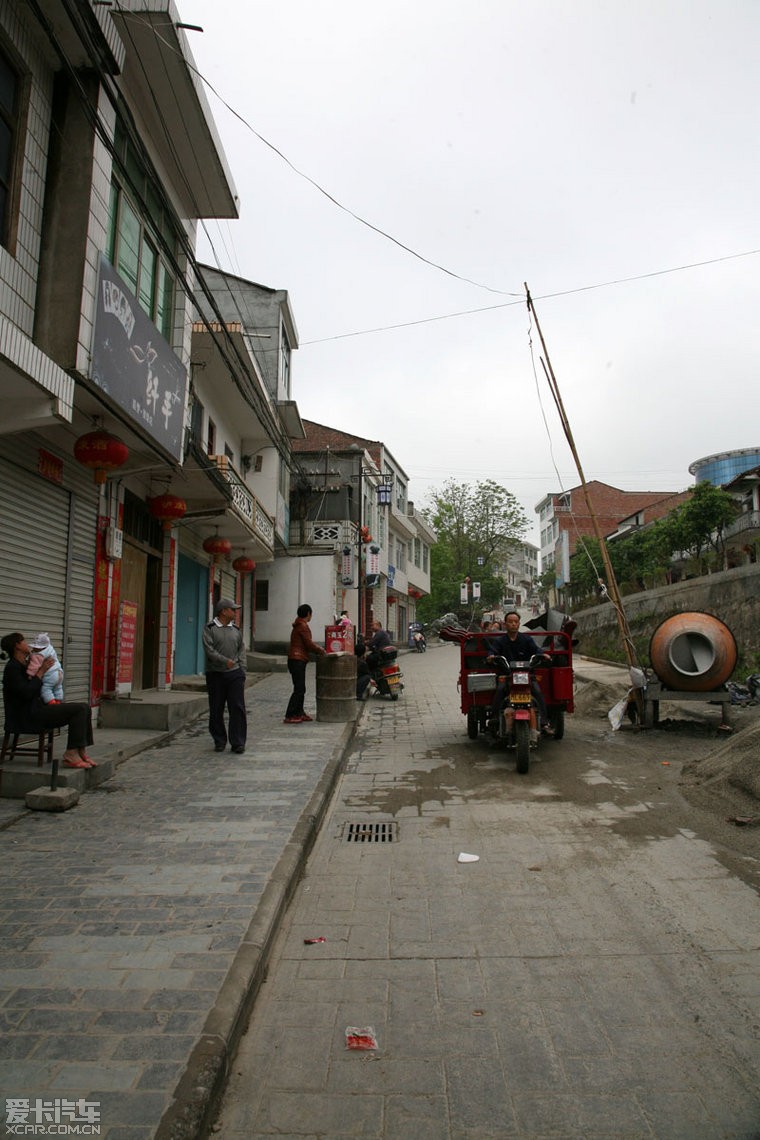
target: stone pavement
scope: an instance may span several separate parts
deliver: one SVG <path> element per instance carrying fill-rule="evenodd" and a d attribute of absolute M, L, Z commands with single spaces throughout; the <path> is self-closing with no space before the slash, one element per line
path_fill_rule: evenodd
<path fill-rule="evenodd" d="M 527 777 L 515 774 L 514 760 L 480 740 L 467 741 L 455 687 L 455 649 L 447 647 L 404 662 L 406 690 L 399 704 L 374 702 L 367 707 L 302 880 L 280 930 L 247 1033 L 242 1039 L 216 1126 L 223 1140 L 264 1140 L 272 1137 L 455 1140 L 754 1140 L 760 1136 L 760 985 L 760 911 L 755 890 L 726 871 L 713 849 L 660 802 L 657 760 L 638 759 L 604 720 L 571 718 L 564 743 L 545 741 Z M 578 663 L 578 673 L 625 689 L 628 677 Z M 376 1036 L 376 1047 L 360 1052 L 346 1047 L 349 1028 Z"/>
<path fill-rule="evenodd" d="M 53 1112 L 63 1099 L 97 1102 L 102 1136 L 112 1140 L 136 1140 L 156 1136 L 197 1136 L 198 1120 L 224 1071 L 265 968 L 269 945 L 318 828 L 355 725 L 316 722 L 288 727 L 281 723 L 291 685 L 287 674 L 273 673 L 247 690 L 249 745 L 244 755 L 213 753 L 204 715 L 175 735 L 143 733 L 140 752 L 115 768 L 112 778 L 85 792 L 76 807 L 64 813 L 29 812 L 21 800 L 0 800 L 0 846 L 3 874 L 0 890 L 0 1122 L 5 1123 L 6 1098 L 46 1103 Z M 97 734 L 93 755 L 106 763 L 109 750 L 122 759 L 135 733 Z M 307 707 L 314 704 L 314 671 L 309 669 Z"/>

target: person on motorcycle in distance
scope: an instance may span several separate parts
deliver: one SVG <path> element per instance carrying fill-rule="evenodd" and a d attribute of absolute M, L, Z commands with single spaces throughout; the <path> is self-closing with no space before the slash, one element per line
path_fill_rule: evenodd
<path fill-rule="evenodd" d="M 367 663 L 371 669 L 375 668 L 380 662 L 382 658 L 381 651 L 392 644 L 392 640 L 388 631 L 384 630 L 380 621 L 376 620 L 371 623 L 372 637 L 367 646 Z"/>
<path fill-rule="evenodd" d="M 489 638 L 486 644 L 493 653 L 484 659 L 490 664 L 494 664 L 494 658 L 498 656 L 504 657 L 508 662 L 528 662 L 533 656 L 544 656 L 550 661 L 547 655 L 542 654 L 533 638 L 529 635 L 519 632 L 521 617 L 517 611 L 510 611 L 505 616 L 504 621 L 506 632 L 494 638 Z M 547 735 L 553 735 L 553 731 L 549 725 L 544 697 L 537 680 L 531 676 L 531 689 L 537 706 L 541 731 Z M 497 686 L 491 706 L 491 716 L 497 718 L 504 702 L 508 680 Z"/>

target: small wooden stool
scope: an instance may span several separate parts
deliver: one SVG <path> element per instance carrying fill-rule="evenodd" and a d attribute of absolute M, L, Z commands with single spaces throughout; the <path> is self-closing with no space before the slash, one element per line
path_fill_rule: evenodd
<path fill-rule="evenodd" d="M 16 733 L 5 730 L 0 757 L 0 782 L 2 781 L 3 765 L 6 759 L 12 761 L 16 755 L 37 755 L 37 768 L 42 766 L 46 758 L 51 765 L 50 788 L 54 792 L 58 786 L 58 759 L 54 756 L 53 741 L 59 730 L 51 729 L 37 734 L 31 733 Z M 27 743 L 19 746 L 19 737 L 29 738 Z M 36 745 L 34 742 L 36 735 Z"/>
<path fill-rule="evenodd" d="M 52 763 L 53 757 L 53 745 L 55 730 L 51 729 L 37 734 L 5 731 L 0 758 L 0 765 L 7 759 L 11 762 L 16 755 L 37 755 L 37 767 L 42 767 L 45 762 Z M 26 743 L 19 745 L 20 737 L 29 738 Z"/>

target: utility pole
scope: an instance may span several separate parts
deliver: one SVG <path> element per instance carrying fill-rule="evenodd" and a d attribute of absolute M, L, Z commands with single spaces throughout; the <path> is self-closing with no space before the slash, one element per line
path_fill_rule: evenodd
<path fill-rule="evenodd" d="M 525 285 L 528 310 L 534 319 L 545 357 L 540 360 L 560 417 L 561 424 L 572 453 L 580 479 L 588 511 L 599 546 L 607 577 L 606 590 L 614 608 L 635 693 L 641 724 L 643 721 L 643 704 L 640 685 L 635 685 L 632 669 L 639 668 L 631 635 L 618 586 L 605 541 L 601 533 L 597 518 L 592 505 L 586 481 L 569 422 L 564 407 L 535 308 L 526 282 Z"/>

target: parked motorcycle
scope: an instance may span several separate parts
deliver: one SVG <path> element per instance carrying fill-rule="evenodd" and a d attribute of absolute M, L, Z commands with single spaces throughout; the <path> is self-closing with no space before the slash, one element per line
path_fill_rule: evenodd
<path fill-rule="evenodd" d="M 529 769 L 531 749 L 537 748 L 541 737 L 538 706 L 533 689 L 536 666 L 547 664 L 544 655 L 534 655 L 528 662 L 509 662 L 502 656 L 494 656 L 493 661 L 497 674 L 497 685 L 504 685 L 504 700 L 498 715 L 489 718 L 488 727 L 493 737 L 516 751 L 516 771 L 525 775 Z"/>
<path fill-rule="evenodd" d="M 389 697 L 393 701 L 397 701 L 403 688 L 402 673 L 396 661 L 397 655 L 397 649 L 393 646 L 389 646 L 367 656 L 366 660 L 370 671 L 369 696 L 376 694 Z"/>

